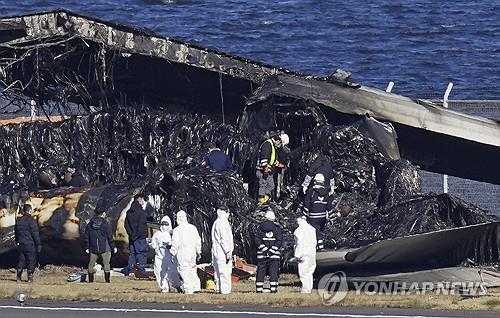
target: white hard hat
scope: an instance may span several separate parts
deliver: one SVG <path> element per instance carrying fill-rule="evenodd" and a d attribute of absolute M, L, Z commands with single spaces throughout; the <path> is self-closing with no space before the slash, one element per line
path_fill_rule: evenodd
<path fill-rule="evenodd" d="M 264 218 L 270 221 L 275 221 L 276 219 L 275 213 L 271 210 L 269 210 L 265 213 L 264 217 L 266 217 Z"/>
<path fill-rule="evenodd" d="M 282 145 L 285 146 L 289 144 L 289 136 L 286 134 L 281 134 L 280 138 L 282 142 Z"/>
<path fill-rule="evenodd" d="M 317 173 L 314 177 L 314 182 L 319 183 L 323 183 L 325 182 L 325 178 L 323 174 L 318 173 L 318 175 Z"/>

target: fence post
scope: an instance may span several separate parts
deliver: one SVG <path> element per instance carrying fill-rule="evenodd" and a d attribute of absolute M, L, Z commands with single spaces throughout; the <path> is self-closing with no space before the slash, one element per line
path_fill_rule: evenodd
<path fill-rule="evenodd" d="M 453 87 L 453 83 L 451 82 L 449 82 L 443 98 L 443 106 L 444 108 L 448 108 L 448 99 L 450 94 Z M 448 193 L 449 189 L 448 186 L 448 176 L 447 174 L 443 174 L 443 193 Z"/>

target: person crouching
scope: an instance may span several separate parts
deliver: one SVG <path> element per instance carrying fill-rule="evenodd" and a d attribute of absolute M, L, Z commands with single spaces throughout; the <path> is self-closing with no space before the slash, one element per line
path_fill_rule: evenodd
<path fill-rule="evenodd" d="M 94 267 L 99 257 L 101 257 L 103 261 L 105 281 L 110 284 L 110 265 L 111 253 L 117 253 L 117 249 L 114 242 L 112 232 L 108 223 L 106 220 L 106 215 L 105 211 L 98 211 L 86 226 L 84 240 L 85 253 L 90 254 L 90 257 L 88 267 L 88 278 L 89 283 L 94 282 L 94 277 L 95 271 Z"/>

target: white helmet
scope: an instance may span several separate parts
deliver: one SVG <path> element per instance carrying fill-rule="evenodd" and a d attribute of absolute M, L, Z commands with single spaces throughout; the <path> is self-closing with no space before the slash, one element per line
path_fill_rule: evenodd
<path fill-rule="evenodd" d="M 264 218 L 270 221 L 275 221 L 276 219 L 275 213 L 271 210 L 269 210 L 265 213 L 264 217 L 266 217 Z"/>
<path fill-rule="evenodd" d="M 323 183 L 325 182 L 325 178 L 323 174 L 319 173 L 314 176 L 314 182 L 317 183 Z"/>
<path fill-rule="evenodd" d="M 280 135 L 281 143 L 282 141 L 282 146 L 285 146 L 289 144 L 289 136 L 286 134 L 284 133 Z"/>

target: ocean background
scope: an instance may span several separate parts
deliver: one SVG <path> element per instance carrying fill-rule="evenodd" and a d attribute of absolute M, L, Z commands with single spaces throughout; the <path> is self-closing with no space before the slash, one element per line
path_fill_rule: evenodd
<path fill-rule="evenodd" d="M 160 34 L 297 71 L 317 75 L 327 75 L 339 68 L 352 72 L 354 81 L 384 90 L 390 80 L 396 82 L 393 92 L 415 98 L 441 98 L 450 80 L 455 84 L 450 99 L 500 99 L 500 1 L 402 1 L 371 0 L 354 2 L 350 1 L 306 0 L 272 1 L 266 0 L 241 1 L 231 0 L 188 0 L 168 1 L 152 0 L 50 1 L 28 0 L 22 1 L 0 0 L 0 15 L 7 16 L 61 8 L 106 20 L 148 28 Z"/>

